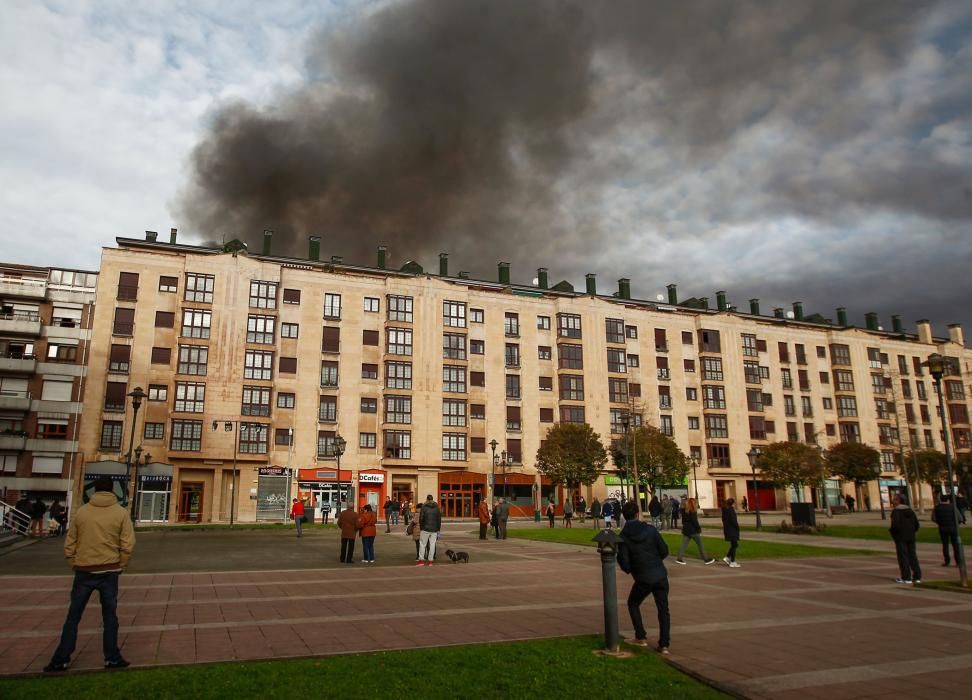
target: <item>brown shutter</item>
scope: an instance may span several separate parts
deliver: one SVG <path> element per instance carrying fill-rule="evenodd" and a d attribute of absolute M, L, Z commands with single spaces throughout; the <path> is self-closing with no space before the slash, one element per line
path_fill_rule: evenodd
<path fill-rule="evenodd" d="M 667 340 L 666 329 L 658 328 L 654 328 L 654 336 L 656 349 L 667 349 Z"/>
<path fill-rule="evenodd" d="M 137 273 L 125 272 L 120 272 L 118 284 L 117 299 L 131 301 L 137 300 L 137 296 L 139 275 Z"/>
<path fill-rule="evenodd" d="M 519 406 L 506 406 L 507 421 L 521 421 L 521 410 Z"/>
<path fill-rule="evenodd" d="M 291 357 L 279 357 L 279 372 L 282 373 L 294 374 L 297 370 L 297 358 Z"/>
<path fill-rule="evenodd" d="M 539 408 L 539 418 L 540 422 L 553 422 L 554 418 L 553 408 Z"/>
<path fill-rule="evenodd" d="M 769 434 L 775 433 L 775 421 L 765 420 L 764 423 L 765 431 Z"/>
<path fill-rule="evenodd" d="M 507 439 L 507 453 L 512 458 L 515 463 L 520 463 L 522 460 L 521 443 L 521 439 Z"/>
<path fill-rule="evenodd" d="M 670 387 L 666 385 L 660 385 L 658 388 L 658 392 L 659 396 L 670 396 Z"/>
<path fill-rule="evenodd" d="M 339 352 L 340 346 L 340 327 L 326 326 L 323 329 L 323 335 L 322 352 Z"/>
<path fill-rule="evenodd" d="M 470 451 L 473 453 L 486 453 L 486 442 L 485 437 L 470 437 Z"/>
<path fill-rule="evenodd" d="M 684 359 L 683 362 L 683 367 L 684 371 L 689 372 L 695 372 L 695 359 Z"/>
<path fill-rule="evenodd" d="M 539 379 L 539 390 L 552 390 L 553 385 L 552 382 L 552 377 L 548 377 L 541 376 Z"/>
<path fill-rule="evenodd" d="M 657 368 L 662 369 L 669 369 L 668 361 L 668 357 L 658 356 L 656 358 L 656 364 Z"/>
<path fill-rule="evenodd" d="M 127 383 L 119 382 L 107 382 L 104 403 L 105 410 L 124 410 L 125 406 L 127 390 Z"/>
<path fill-rule="evenodd" d="M 757 352 L 767 352 L 767 341 L 762 339 L 757 339 L 756 342 Z"/>
<path fill-rule="evenodd" d="M 153 347 L 151 353 L 151 364 L 170 364 L 171 360 L 171 348 Z"/>
<path fill-rule="evenodd" d="M 470 404 L 470 417 L 474 418 L 478 416 L 483 417 L 485 416 L 485 404 Z"/>
<path fill-rule="evenodd" d="M 127 345 L 121 345 L 113 344 L 111 346 L 109 358 L 111 362 L 129 362 L 131 354 L 131 346 Z"/>
<path fill-rule="evenodd" d="M 470 382 L 471 386 L 485 387 L 485 372 L 470 371 Z"/>
<path fill-rule="evenodd" d="M 629 391 L 629 395 L 632 397 L 641 397 L 641 387 L 640 383 L 629 383 L 628 387 Z"/>
<path fill-rule="evenodd" d="M 157 311 L 155 318 L 155 327 L 160 328 L 173 328 L 174 324 L 174 313 L 172 312 Z"/>
<path fill-rule="evenodd" d="M 285 288 L 283 291 L 283 302 L 286 303 L 299 304 L 301 296 L 301 290 L 297 289 L 289 289 Z"/>
<path fill-rule="evenodd" d="M 379 332 L 376 330 L 362 330 L 362 344 L 366 346 L 379 346 Z"/>
<path fill-rule="evenodd" d="M 128 308 L 116 308 L 114 315 L 113 334 L 118 335 L 133 335 L 135 310 Z"/>

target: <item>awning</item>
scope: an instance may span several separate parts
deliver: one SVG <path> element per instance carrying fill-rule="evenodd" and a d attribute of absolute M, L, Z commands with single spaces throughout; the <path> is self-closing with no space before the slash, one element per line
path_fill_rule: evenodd
<path fill-rule="evenodd" d="M 173 465 L 171 464 L 153 462 L 139 467 L 138 472 L 140 477 L 166 477 L 171 479 L 173 475 Z"/>
<path fill-rule="evenodd" d="M 125 477 L 128 473 L 128 467 L 125 463 L 109 460 L 86 463 L 84 467 L 84 473 L 85 479 L 92 479 L 100 476 Z"/>

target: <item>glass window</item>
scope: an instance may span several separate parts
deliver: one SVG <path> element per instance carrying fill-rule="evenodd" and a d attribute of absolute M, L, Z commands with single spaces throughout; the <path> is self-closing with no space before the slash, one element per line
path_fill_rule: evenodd
<path fill-rule="evenodd" d="M 287 392 L 278 392 L 277 397 L 277 407 L 284 409 L 293 409 L 295 405 L 295 394 Z"/>
<path fill-rule="evenodd" d="M 443 333 L 443 357 L 449 359 L 463 360 L 466 359 L 466 337 L 464 334 L 452 333 Z"/>
<path fill-rule="evenodd" d="M 239 452 L 245 454 L 264 454 L 268 452 L 269 430 L 269 426 L 265 424 L 255 423 L 241 423 L 239 433 Z"/>
<path fill-rule="evenodd" d="M 567 344 L 558 344 L 558 364 L 561 369 L 583 369 L 583 349 L 581 345 Z"/>
<path fill-rule="evenodd" d="M 338 320 L 341 318 L 341 294 L 325 293 L 324 298 L 324 305 L 323 316 L 325 319 Z"/>
<path fill-rule="evenodd" d="M 411 435 L 410 431 L 385 430 L 384 433 L 384 443 L 386 456 L 393 459 L 411 459 Z"/>
<path fill-rule="evenodd" d="M 551 320 L 549 316 L 545 316 L 537 315 L 537 328 L 540 330 L 550 330 L 551 326 Z"/>
<path fill-rule="evenodd" d="M 319 397 L 319 422 L 333 423 L 337 422 L 337 397 L 332 395 L 324 395 Z"/>
<path fill-rule="evenodd" d="M 459 302 L 447 300 L 443 302 L 443 319 L 444 325 L 454 327 L 466 327 L 466 304 Z"/>
<path fill-rule="evenodd" d="M 558 335 L 561 337 L 574 338 L 578 339 L 582 337 L 581 328 L 581 316 L 574 314 L 568 314 L 564 313 L 557 315 L 558 323 Z"/>
<path fill-rule="evenodd" d="M 623 349 L 609 348 L 607 350 L 607 359 L 608 371 L 620 373 L 626 372 L 626 355 Z"/>
<path fill-rule="evenodd" d="M 204 413 L 205 392 L 206 386 L 204 383 L 196 383 L 176 382 L 175 389 L 175 398 L 173 410 L 177 412 L 181 412 Z"/>
<path fill-rule="evenodd" d="M 249 314 L 247 320 L 247 336 L 246 341 L 249 343 L 273 345 L 275 341 L 275 327 L 276 319 L 272 316 L 267 316 L 255 315 Z"/>
<path fill-rule="evenodd" d="M 484 309 L 470 309 L 470 321 L 473 323 L 484 323 Z"/>
<path fill-rule="evenodd" d="M 208 364 L 208 347 L 204 346 L 196 346 L 180 345 L 177 373 L 181 374 L 196 375 L 203 376 L 207 374 Z"/>
<path fill-rule="evenodd" d="M 103 449 L 121 449 L 122 431 L 123 423 L 120 421 L 103 421 L 101 433 L 100 446 Z"/>
<path fill-rule="evenodd" d="M 184 309 L 183 313 L 181 333 L 183 337 L 206 339 L 210 338 L 211 320 L 211 311 L 198 309 Z"/>
<path fill-rule="evenodd" d="M 375 398 L 362 397 L 360 401 L 360 413 L 377 413 L 377 399 Z"/>
<path fill-rule="evenodd" d="M 377 433 L 359 433 L 359 448 L 366 449 L 376 449 Z"/>
<path fill-rule="evenodd" d="M 444 399 L 442 413 L 442 426 L 462 427 L 466 427 L 466 402 L 462 400 L 448 399 Z"/>
<path fill-rule="evenodd" d="M 338 387 L 338 362 L 334 361 L 322 361 L 321 366 L 321 387 Z"/>
<path fill-rule="evenodd" d="M 192 302 L 209 303 L 213 303 L 214 280 L 214 276 L 210 275 L 194 273 L 186 273 L 186 279 L 184 300 Z"/>
<path fill-rule="evenodd" d="M 385 361 L 385 374 L 386 378 L 385 385 L 387 388 L 398 389 L 412 389 L 412 363 L 399 361 Z"/>
<path fill-rule="evenodd" d="M 274 353 L 270 351 L 245 350 L 244 379 L 268 380 L 272 379 L 273 367 L 273 357 Z"/>
<path fill-rule="evenodd" d="M 281 323 L 281 338 L 298 338 L 299 328 L 299 324 L 295 323 Z"/>
<path fill-rule="evenodd" d="M 405 396 L 385 396 L 385 409 L 384 422 L 388 423 L 405 424 L 411 423 L 412 405 L 412 401 L 411 397 Z"/>
<path fill-rule="evenodd" d="M 413 298 L 409 296 L 391 295 L 387 296 L 388 311 L 387 320 L 392 321 L 413 322 Z"/>
<path fill-rule="evenodd" d="M 364 311 L 370 313 L 378 313 L 380 309 L 380 299 L 376 297 L 364 297 Z"/>
<path fill-rule="evenodd" d="M 506 312 L 504 316 L 504 332 L 507 337 L 519 337 L 519 318 L 517 313 Z"/>
<path fill-rule="evenodd" d="M 255 308 L 276 309 L 277 283 L 273 282 L 256 280 L 251 280 L 250 284 L 249 299 L 249 306 Z"/>
<path fill-rule="evenodd" d="M 387 345 L 386 353 L 396 355 L 412 355 L 412 330 L 403 328 L 388 328 L 386 333 Z"/>
<path fill-rule="evenodd" d="M 443 392 L 466 393 L 466 368 L 462 366 L 457 366 L 445 365 L 443 368 Z"/>
<path fill-rule="evenodd" d="M 606 341 L 610 343 L 625 343 L 624 326 L 623 319 L 606 319 Z"/>
<path fill-rule="evenodd" d="M 567 375 L 563 374 L 559 376 L 559 392 L 561 400 L 584 401 L 584 379 L 583 375 Z"/>
<path fill-rule="evenodd" d="M 174 451 L 189 451 L 196 452 L 201 451 L 202 420 L 185 420 L 173 419 L 170 434 L 170 449 Z"/>
<path fill-rule="evenodd" d="M 466 458 L 466 435 L 461 433 L 443 433 L 442 440 L 442 459 L 446 461 L 464 461 Z"/>
<path fill-rule="evenodd" d="M 480 355 L 484 354 L 485 350 L 485 344 L 483 340 L 469 340 L 469 350 L 470 354 L 476 354 Z"/>
<path fill-rule="evenodd" d="M 243 386 L 241 413 L 245 416 L 270 416 L 270 395 L 271 391 L 269 387 Z"/>
<path fill-rule="evenodd" d="M 521 384 L 519 375 L 506 375 L 506 397 L 509 399 L 519 399 L 521 396 Z"/>

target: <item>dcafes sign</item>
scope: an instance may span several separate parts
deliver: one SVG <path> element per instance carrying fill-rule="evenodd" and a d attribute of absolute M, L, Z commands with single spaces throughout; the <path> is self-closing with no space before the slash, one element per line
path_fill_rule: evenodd
<path fill-rule="evenodd" d="M 384 483 L 384 474 L 378 473 L 359 473 L 359 483 Z"/>

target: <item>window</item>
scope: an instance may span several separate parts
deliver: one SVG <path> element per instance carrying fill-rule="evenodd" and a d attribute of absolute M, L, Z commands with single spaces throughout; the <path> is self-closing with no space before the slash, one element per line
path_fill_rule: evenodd
<path fill-rule="evenodd" d="M 703 366 L 703 381 L 723 381 L 724 378 L 721 358 L 707 357 L 702 358 Z"/>
<path fill-rule="evenodd" d="M 47 360 L 54 362 L 72 362 L 76 360 L 77 354 L 77 345 L 66 344 L 72 341 L 58 341 L 48 339 Z M 28 352 L 18 353 L 11 348 L 8 352 L 10 357 L 22 358 L 26 355 L 31 354 Z"/>
<path fill-rule="evenodd" d="M 610 432 L 613 434 L 621 434 L 626 432 L 625 427 L 625 423 L 628 417 L 628 409 L 610 408 L 609 413 Z"/>
<path fill-rule="evenodd" d="M 268 452 L 269 426 L 265 424 L 255 423 L 241 423 L 239 433 L 239 452 L 245 454 L 264 454 Z"/>
<path fill-rule="evenodd" d="M 109 372 L 128 373 L 130 368 L 130 364 L 131 346 L 125 345 L 112 344 L 110 349 L 109 360 Z"/>
<path fill-rule="evenodd" d="M 925 386 L 924 382 L 920 381 L 916 381 L 916 386 L 918 398 L 923 401 L 927 400 L 927 395 Z M 902 380 L 903 386 L 907 380 Z"/>
<path fill-rule="evenodd" d="M 872 389 L 873 393 L 882 395 L 886 393 L 887 387 L 887 383 L 884 377 L 881 373 L 872 373 L 871 375 Z"/>
<path fill-rule="evenodd" d="M 276 404 L 278 408 L 285 409 L 293 409 L 295 406 L 295 394 L 288 392 L 278 392 Z"/>
<path fill-rule="evenodd" d="M 384 437 L 385 453 L 387 457 L 394 459 L 411 459 L 411 435 L 410 431 L 401 431 L 385 430 Z"/>
<path fill-rule="evenodd" d="M 194 273 L 186 273 L 186 280 L 184 300 L 190 302 L 213 303 L 214 280 L 214 276 Z"/>
<path fill-rule="evenodd" d="M 275 309 L 276 307 L 277 283 L 265 281 L 251 280 L 250 284 L 249 299 L 249 306 L 254 308 Z"/>
<path fill-rule="evenodd" d="M 475 371 L 470 371 L 470 385 L 477 387 L 485 387 L 485 372 Z"/>
<path fill-rule="evenodd" d="M 672 409 L 672 403 L 670 390 L 669 386 L 658 386 L 659 406 L 662 409 Z"/>
<path fill-rule="evenodd" d="M 506 312 L 504 316 L 504 332 L 507 337 L 519 337 L 519 318 L 517 313 Z"/>
<path fill-rule="evenodd" d="M 378 313 L 380 310 L 380 299 L 376 297 L 364 297 L 363 311 L 370 313 Z"/>
<path fill-rule="evenodd" d="M 244 375 L 244 379 L 268 380 L 272 379 L 274 353 L 270 351 L 245 350 Z"/>
<path fill-rule="evenodd" d="M 483 355 L 485 351 L 485 344 L 483 340 L 469 340 L 469 350 L 470 354 L 474 354 Z"/>
<path fill-rule="evenodd" d="M 505 346 L 505 366 L 508 368 L 516 368 L 520 367 L 520 359 L 519 344 L 507 343 Z"/>
<path fill-rule="evenodd" d="M 116 308 L 114 312 L 114 317 L 112 334 L 118 336 L 129 336 L 133 335 L 134 327 L 134 314 L 135 310 L 130 308 Z"/>
<path fill-rule="evenodd" d="M 567 344 L 558 344 L 558 366 L 562 369 L 583 369 L 583 348 L 581 345 Z"/>
<path fill-rule="evenodd" d="M 151 364 L 160 364 L 169 365 L 171 361 L 171 348 L 153 347 L 151 351 Z"/>
<path fill-rule="evenodd" d="M 551 320 L 549 316 L 545 316 L 537 315 L 537 328 L 540 330 L 551 330 Z"/>
<path fill-rule="evenodd" d="M 743 355 L 748 356 L 758 356 L 757 343 L 756 336 L 751 334 L 741 334 Z"/>
<path fill-rule="evenodd" d="M 852 442 L 856 443 L 861 442 L 860 428 L 858 423 L 847 423 L 841 422 L 839 426 L 841 441 L 846 442 Z"/>
<path fill-rule="evenodd" d="M 559 375 L 559 395 L 561 400 L 584 401 L 584 379 L 583 375 L 565 375 Z"/>
<path fill-rule="evenodd" d="M 790 368 L 781 368 L 781 380 L 783 388 L 792 388 L 793 384 L 792 379 L 792 374 Z"/>
<path fill-rule="evenodd" d="M 764 411 L 763 396 L 762 390 L 746 389 L 747 403 L 747 407 L 749 411 L 756 412 L 760 412 Z"/>
<path fill-rule="evenodd" d="M 830 377 L 829 373 L 825 372 L 819 372 L 819 380 L 821 384 L 830 384 Z"/>
<path fill-rule="evenodd" d="M 442 459 L 446 461 L 462 461 L 466 459 L 466 435 L 459 433 L 443 433 L 442 440 Z"/>
<path fill-rule="evenodd" d="M 553 381 L 552 377 L 546 376 L 540 376 L 538 379 L 538 387 L 540 391 L 552 391 L 553 385 Z"/>
<path fill-rule="evenodd" d="M 640 367 L 640 356 L 636 354 L 627 354 L 627 363 L 628 367 L 633 368 Z"/>
<path fill-rule="evenodd" d="M 558 335 L 562 337 L 578 339 L 582 337 L 581 326 L 581 318 L 579 315 L 562 313 L 557 315 L 558 323 Z"/>
<path fill-rule="evenodd" d="M 388 423 L 407 424 L 411 423 L 412 403 L 411 397 L 405 396 L 385 396 L 385 409 L 384 422 Z"/>
<path fill-rule="evenodd" d="M 336 431 L 318 431 L 318 442 L 317 449 L 318 457 L 331 458 L 335 457 L 335 445 Z"/>
<path fill-rule="evenodd" d="M 444 399 L 442 409 L 442 426 L 462 427 L 466 427 L 466 402 L 462 400 L 448 399 Z"/>
<path fill-rule="evenodd" d="M 177 451 L 197 452 L 201 450 L 202 420 L 187 420 L 173 419 L 170 434 L 170 450 Z"/>
<path fill-rule="evenodd" d="M 150 401 L 160 401 L 164 402 L 167 401 L 168 386 L 164 385 L 150 384 L 148 389 L 147 398 Z"/>
<path fill-rule="evenodd" d="M 729 445 L 713 444 L 706 445 L 708 464 L 710 468 L 717 467 L 727 468 L 731 466 Z"/>
<path fill-rule="evenodd" d="M 179 374 L 183 374 L 203 376 L 207 375 L 208 363 L 208 347 L 204 346 L 196 346 L 180 345 L 177 372 Z"/>
<path fill-rule="evenodd" d="M 175 314 L 172 312 L 156 311 L 155 318 L 155 328 L 174 328 L 174 318 Z"/>
<path fill-rule="evenodd" d="M 672 416 L 668 415 L 660 415 L 659 418 L 660 421 L 659 426 L 659 430 L 665 435 L 671 437 L 674 433 Z"/>
<path fill-rule="evenodd" d="M 698 400 L 697 392 L 697 388 L 688 387 L 690 388 L 686 388 L 686 401 L 694 401 Z"/>
<path fill-rule="evenodd" d="M 950 401 L 960 401 L 965 399 L 965 394 L 962 382 L 958 381 L 949 380 L 944 382 L 946 390 L 946 398 Z"/>
<path fill-rule="evenodd" d="M 552 352 L 550 346 L 538 346 L 538 360 L 552 360 Z"/>
<path fill-rule="evenodd" d="M 608 378 L 609 388 L 609 401 L 617 403 L 628 403 L 628 383 L 625 379 L 613 378 Z"/>
<path fill-rule="evenodd" d="M 724 386 L 705 386 L 703 389 L 703 405 L 705 408 L 718 409 L 725 409 L 726 407 Z"/>
<path fill-rule="evenodd" d="M 288 428 L 277 428 L 274 433 L 274 444 L 281 446 L 288 446 L 291 445 L 292 429 Z"/>
<path fill-rule="evenodd" d="M 333 320 L 340 320 L 341 316 L 341 294 L 325 293 L 324 298 L 324 303 L 323 318 Z"/>
<path fill-rule="evenodd" d="M 121 421 L 103 421 L 101 431 L 100 448 L 108 450 L 111 449 L 120 449 L 121 445 L 123 424 Z"/>
<path fill-rule="evenodd" d="M 801 405 L 802 413 L 803 417 L 812 417 L 813 415 L 812 401 L 810 397 L 805 396 L 801 396 Z"/>
<path fill-rule="evenodd" d="M 127 383 L 121 382 L 107 382 L 106 386 L 104 402 L 104 410 L 111 412 L 124 412 L 126 404 Z"/>
<path fill-rule="evenodd" d="M 661 356 L 656 356 L 656 374 L 658 379 L 663 380 L 670 380 L 670 370 L 667 357 Z"/>
<path fill-rule="evenodd" d="M 370 398 L 362 397 L 360 400 L 360 413 L 374 414 L 377 413 L 377 398 Z"/>
<path fill-rule="evenodd" d="M 698 417 L 688 417 L 688 430 L 700 430 L 700 421 Z"/>
<path fill-rule="evenodd" d="M 485 420 L 485 404 L 470 404 L 469 409 L 470 419 L 481 420 Z"/>
<path fill-rule="evenodd" d="M 761 384 L 761 379 L 758 361 L 745 360 L 743 363 L 745 382 L 749 384 Z"/>
<path fill-rule="evenodd" d="M 359 448 L 364 449 L 376 449 L 377 443 L 377 433 L 359 433 Z"/>
<path fill-rule="evenodd" d="M 461 302 L 451 301 L 447 300 L 443 302 L 443 322 L 445 326 L 464 328 L 466 327 L 466 304 Z"/>
<path fill-rule="evenodd" d="M 412 389 L 412 363 L 400 361 L 385 361 L 385 387 L 395 389 Z"/>
<path fill-rule="evenodd" d="M 247 317 L 247 331 L 246 342 L 251 343 L 272 345 L 275 341 L 275 327 L 276 319 L 272 316 L 251 315 Z M 183 335 L 186 335 L 185 330 L 183 330 Z M 209 337 L 208 334 L 203 337 Z"/>
<path fill-rule="evenodd" d="M 322 328 L 322 352 L 327 353 L 336 353 L 340 351 L 340 328 L 335 326 L 326 326 Z"/>
<path fill-rule="evenodd" d="M 379 335 L 379 331 L 375 330 L 362 330 L 362 346 L 369 346 L 378 347 L 380 344 Z"/>
<path fill-rule="evenodd" d="M 619 319 L 605 319 L 606 329 L 606 342 L 611 343 L 624 343 L 625 341 L 623 320 Z"/>
<path fill-rule="evenodd" d="M 165 423 L 145 422 L 143 430 L 143 439 L 148 440 L 164 440 Z"/>
<path fill-rule="evenodd" d="M 584 406 L 560 406 L 560 422 L 565 423 L 586 423 Z"/>
<path fill-rule="evenodd" d="M 830 347 L 831 363 L 834 365 L 851 365 L 851 360 L 849 346 L 842 344 L 831 344 Z"/>
<path fill-rule="evenodd" d="M 184 309 L 183 313 L 181 333 L 182 337 L 205 339 L 210 338 L 211 316 L 211 311 L 207 310 L 189 309 Z"/>
<path fill-rule="evenodd" d="M 750 439 L 757 440 L 765 440 L 767 435 L 764 417 L 760 416 L 749 416 L 749 427 Z"/>
<path fill-rule="evenodd" d="M 823 397 L 822 401 L 824 410 L 833 410 L 833 400 L 828 397 Z"/>
<path fill-rule="evenodd" d="M 630 326 L 625 326 L 625 334 L 627 338 L 632 339 L 638 339 L 638 330 L 636 326 L 632 326 L 628 325 Z"/>
<path fill-rule="evenodd" d="M 462 393 L 466 393 L 466 368 L 462 366 L 443 365 L 443 392 Z"/>
<path fill-rule="evenodd" d="M 623 349 L 609 348 L 607 350 L 607 366 L 609 372 L 623 373 L 626 372 L 626 355 Z"/>
<path fill-rule="evenodd" d="M 386 332 L 387 354 L 412 356 L 412 330 L 403 328 L 388 328 Z"/>
<path fill-rule="evenodd" d="M 693 335 L 691 331 L 681 331 L 681 340 L 683 345 L 692 345 L 694 341 L 693 340 Z"/>
<path fill-rule="evenodd" d="M 506 398 L 511 399 L 519 399 L 521 396 L 521 387 L 519 375 L 506 375 Z"/>
<path fill-rule="evenodd" d="M 805 347 L 803 344 L 795 344 L 795 350 L 796 360 L 798 364 L 803 365 L 807 365 L 807 360 L 806 356 Z"/>
<path fill-rule="evenodd" d="M 138 283 L 139 277 L 138 273 L 124 272 L 120 272 L 119 277 L 117 293 L 117 300 L 130 301 L 137 301 Z"/>
<path fill-rule="evenodd" d="M 281 338 L 298 338 L 299 330 L 299 324 L 293 323 L 281 323 Z"/>
<path fill-rule="evenodd" d="M 337 397 L 332 395 L 323 395 L 319 397 L 319 407 L 318 422 L 333 423 L 337 422 Z"/>
<path fill-rule="evenodd" d="M 282 300 L 284 304 L 294 304 L 299 305 L 301 298 L 301 290 L 284 288 L 283 291 Z"/>
<path fill-rule="evenodd" d="M 833 370 L 835 391 L 850 392 L 854 391 L 853 373 L 849 370 L 837 370 Z"/>
<path fill-rule="evenodd" d="M 554 419 L 554 414 L 552 408 L 539 408 L 539 422 L 544 423 L 552 423 Z"/>
<path fill-rule="evenodd" d="M 172 293 L 177 292 L 178 282 L 178 278 L 171 276 L 160 276 L 158 291 L 163 292 Z"/>
<path fill-rule="evenodd" d="M 794 397 L 790 395 L 784 395 L 784 412 L 786 416 L 796 416 L 796 411 Z"/>
<path fill-rule="evenodd" d="M 706 437 L 724 438 L 728 438 L 728 421 L 726 416 L 722 415 L 710 415 L 706 414 L 704 418 L 705 422 L 705 431 Z"/>
<path fill-rule="evenodd" d="M 450 333 L 443 333 L 443 357 L 449 359 L 462 360 L 466 360 L 466 337 L 464 334 Z"/>
<path fill-rule="evenodd" d="M 484 323 L 484 309 L 473 309 L 468 310 L 470 311 L 470 321 L 473 323 Z"/>
<path fill-rule="evenodd" d="M 334 361 L 322 361 L 321 366 L 321 387 L 338 387 L 338 362 Z"/>
<path fill-rule="evenodd" d="M 252 416 L 265 417 L 270 415 L 270 388 L 266 387 L 250 386 L 243 386 L 241 413 L 245 416 Z"/>
<path fill-rule="evenodd" d="M 654 328 L 654 339 L 656 352 L 664 353 L 668 353 L 667 333 L 666 329 L 660 328 Z M 691 335 L 689 332 L 689 343 L 691 343 Z M 685 334 L 683 332 L 683 343 Z"/>
<path fill-rule="evenodd" d="M 378 365 L 376 364 L 362 363 L 361 368 L 361 377 L 364 379 L 378 379 Z"/>
<path fill-rule="evenodd" d="M 706 352 L 717 353 L 721 352 L 720 331 L 703 329 L 698 331 L 700 352 Z"/>
<path fill-rule="evenodd" d="M 779 359 L 780 363 L 789 363 L 789 353 L 788 346 L 786 342 L 778 342 L 778 349 Z"/>

